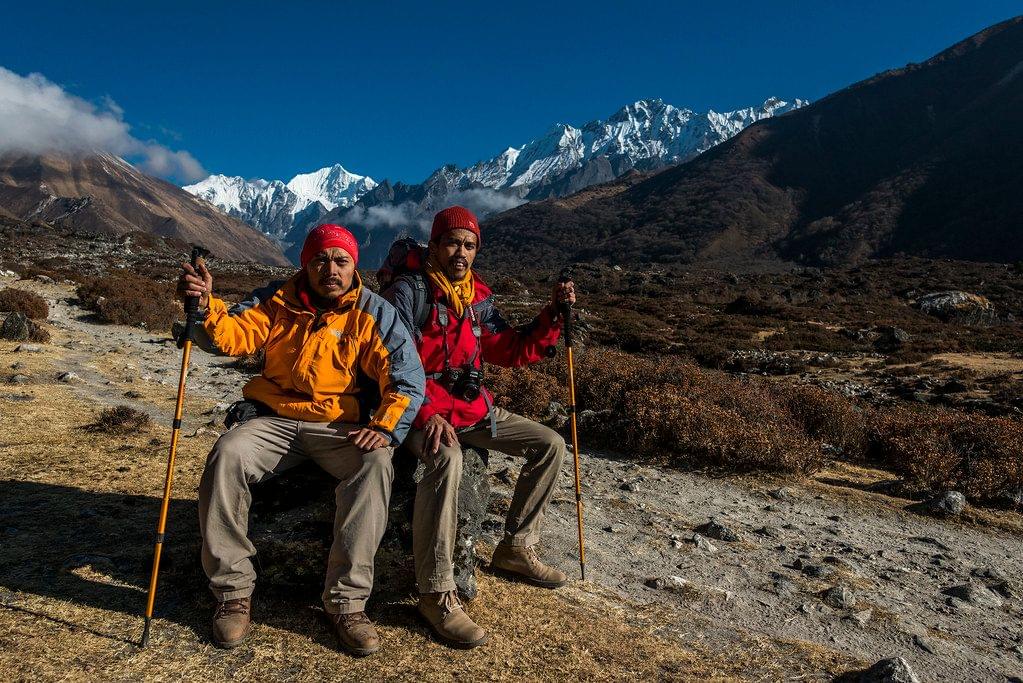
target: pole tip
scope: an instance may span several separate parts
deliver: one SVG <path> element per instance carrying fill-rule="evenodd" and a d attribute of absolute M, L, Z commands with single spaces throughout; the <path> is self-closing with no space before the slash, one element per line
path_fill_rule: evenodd
<path fill-rule="evenodd" d="M 144 628 L 141 640 L 140 647 L 143 648 L 147 647 L 149 641 L 150 629 L 150 621 L 151 621 L 149 617 L 145 617 Z"/>
<path fill-rule="evenodd" d="M 586 576 L 585 565 L 581 563 L 580 569 L 581 567 L 581 576 L 582 580 L 586 581 Z"/>

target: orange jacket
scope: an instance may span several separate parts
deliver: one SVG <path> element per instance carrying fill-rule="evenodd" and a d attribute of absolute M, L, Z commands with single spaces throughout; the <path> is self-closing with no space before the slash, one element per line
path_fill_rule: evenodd
<path fill-rule="evenodd" d="M 392 306 L 370 290 L 363 288 L 357 272 L 353 288 L 339 299 L 336 307 L 317 316 L 300 302 L 296 287 L 306 273 L 298 272 L 268 299 L 229 314 L 225 301 L 211 296 L 203 329 L 218 349 L 228 355 L 248 355 L 264 348 L 265 358 L 262 374 L 251 379 L 242 390 L 245 398 L 266 404 L 279 416 L 306 421 L 364 423 L 390 434 L 395 443 L 401 443 L 422 402 L 425 378 L 414 342 Z M 378 396 L 368 396 L 360 375 L 370 378 L 379 390 Z M 368 407 L 379 405 L 370 419 Z"/>

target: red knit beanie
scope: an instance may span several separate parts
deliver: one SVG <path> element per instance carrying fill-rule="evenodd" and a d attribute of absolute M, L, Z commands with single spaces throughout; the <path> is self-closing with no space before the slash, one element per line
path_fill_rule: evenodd
<path fill-rule="evenodd" d="M 301 252 L 300 261 L 302 268 L 306 267 L 311 260 L 320 252 L 330 248 L 337 247 L 347 252 L 356 264 L 358 263 L 358 244 L 352 233 L 343 226 L 332 224 L 321 224 L 308 233 Z"/>
<path fill-rule="evenodd" d="M 454 229 L 464 229 L 473 232 L 477 238 L 477 247 L 481 241 L 480 229 L 477 218 L 470 210 L 460 206 L 452 206 L 442 210 L 435 215 L 432 226 L 430 241 L 434 241 L 447 232 Z"/>

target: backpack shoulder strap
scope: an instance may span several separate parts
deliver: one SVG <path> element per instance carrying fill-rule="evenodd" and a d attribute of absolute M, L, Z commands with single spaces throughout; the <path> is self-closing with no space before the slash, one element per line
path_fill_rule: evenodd
<path fill-rule="evenodd" d="M 431 307 L 429 301 L 428 290 L 425 277 L 423 273 L 419 271 L 415 271 L 408 274 L 413 290 L 413 321 L 417 330 L 421 331 L 426 324 L 429 318 Z"/>

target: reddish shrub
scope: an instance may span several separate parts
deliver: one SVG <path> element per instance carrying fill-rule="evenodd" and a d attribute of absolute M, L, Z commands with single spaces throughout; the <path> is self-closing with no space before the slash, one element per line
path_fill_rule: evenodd
<path fill-rule="evenodd" d="M 995 499 L 1001 494 L 1023 485 L 1023 423 L 1011 419 L 990 417 L 944 409 L 895 408 L 879 413 L 871 431 L 871 455 L 885 465 L 932 490 L 953 489 L 961 491 L 970 498 L 981 502 Z"/>
<path fill-rule="evenodd" d="M 43 320 L 47 318 L 49 313 L 49 308 L 45 299 L 32 292 L 11 287 L 0 290 L 0 311 L 19 312 L 34 320 Z"/>
<path fill-rule="evenodd" d="M 157 331 L 170 330 L 173 323 L 181 313 L 180 305 L 175 301 L 173 284 L 155 281 L 124 271 L 117 274 L 92 279 L 78 287 L 77 294 L 84 307 L 96 312 L 99 319 L 104 323 L 135 326 Z"/>
<path fill-rule="evenodd" d="M 784 409 L 808 436 L 825 442 L 840 449 L 843 457 L 847 459 L 861 459 L 866 455 L 869 441 L 869 412 L 842 395 L 817 386 L 802 384 L 777 384 L 772 387 L 772 391 Z"/>

